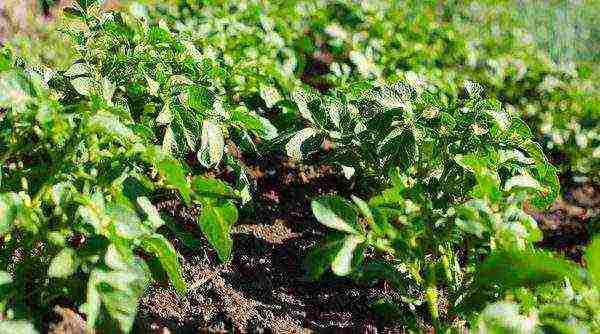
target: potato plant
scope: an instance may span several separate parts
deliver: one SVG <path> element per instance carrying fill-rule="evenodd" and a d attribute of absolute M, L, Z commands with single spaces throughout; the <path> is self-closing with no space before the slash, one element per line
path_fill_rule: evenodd
<path fill-rule="evenodd" d="M 336 196 L 328 196 L 312 201 L 313 214 L 319 222 L 337 231 L 311 254 L 312 274 L 318 278 L 329 266 L 336 275 L 370 276 L 371 263 L 364 258 L 370 248 L 385 255 L 384 264 L 397 273 L 398 288 L 408 292 L 413 285 L 424 291 L 422 296 L 410 296 L 412 304 L 427 303 L 431 321 L 437 326 L 442 315 L 438 303 L 439 293 L 452 305 L 457 308 L 471 282 L 469 271 L 478 263 L 477 257 L 492 250 L 513 249 L 530 249 L 542 237 L 535 220 L 522 209 L 526 202 L 542 209 L 551 204 L 560 191 L 555 168 L 548 162 L 523 121 L 501 110 L 497 102 L 481 98 L 480 86 L 468 84 L 469 100 L 443 103 L 434 87 L 416 87 L 399 83 L 375 87 L 335 98 L 303 94 L 296 98 L 299 112 L 307 118 L 309 126 L 296 132 L 286 146 L 289 156 L 301 158 L 311 147 L 317 148 L 324 139 L 330 143 L 331 150 L 323 160 L 337 165 L 349 177 L 365 178 L 376 193 L 368 202 L 354 195 L 351 202 Z M 466 264 L 459 264 L 460 257 L 468 259 Z"/>
<path fill-rule="evenodd" d="M 185 293 L 186 286 L 176 251 L 159 230 L 166 224 L 150 199 L 158 192 L 174 188 L 186 205 L 199 205 L 202 209 L 198 224 L 223 261 L 229 261 L 232 248 L 229 230 L 238 217 L 237 204 L 248 200 L 251 191 L 241 161 L 228 158 L 228 163 L 237 171 L 241 186 L 239 191 L 216 179 L 200 175 L 190 178 L 184 156 L 191 150 L 203 169 L 216 167 L 223 159 L 225 148 L 225 130 L 238 131 L 239 137 L 251 143 L 250 134 L 272 136 L 274 129 L 266 120 L 242 107 L 231 109 L 204 85 L 199 77 L 212 70 L 210 65 L 191 58 L 182 44 L 161 27 L 150 27 L 140 22 L 127 25 L 121 16 L 103 13 L 83 0 L 66 11 L 75 18 L 67 32 L 73 36 L 80 58 L 66 72 L 55 72 L 47 68 L 31 67 L 7 51 L 2 54 L 0 73 L 0 137 L 0 230 L 2 237 L 2 285 L 2 311 L 11 319 L 26 318 L 38 308 L 49 307 L 59 297 L 68 295 L 86 316 L 89 327 L 115 331 L 130 332 L 135 318 L 138 298 L 152 280 L 152 271 L 165 271 L 178 292 Z M 151 268 L 146 260 L 154 256 L 162 267 Z M 137 42 L 137 51 L 146 49 L 147 54 L 131 53 Z M 180 54 L 172 55 L 170 47 L 178 49 Z M 156 75 L 157 82 L 148 73 Z"/>

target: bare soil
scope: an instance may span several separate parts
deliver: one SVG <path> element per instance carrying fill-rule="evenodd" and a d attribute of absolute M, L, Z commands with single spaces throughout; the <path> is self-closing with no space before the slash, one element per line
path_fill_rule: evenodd
<path fill-rule="evenodd" d="M 346 279 L 328 275 L 318 282 L 310 281 L 307 277 L 303 260 L 308 250 L 325 234 L 325 230 L 311 217 L 310 200 L 316 196 L 337 191 L 341 196 L 350 193 L 350 183 L 326 167 L 298 167 L 277 155 L 271 155 L 253 162 L 254 175 L 258 179 L 255 213 L 248 213 L 234 229 L 234 254 L 232 264 L 222 265 L 199 231 L 195 221 L 196 212 L 191 212 L 176 201 L 167 201 L 160 204 L 162 209 L 174 217 L 202 243 L 195 250 L 185 246 L 175 238 L 174 242 L 184 258 L 184 267 L 190 290 L 186 296 L 179 296 L 169 287 L 156 284 L 145 295 L 139 308 L 138 331 L 160 333 L 236 332 L 269 333 L 348 332 L 356 333 L 403 332 L 402 328 L 391 328 L 368 307 L 384 296 L 396 298 L 384 282 L 369 286 L 360 285 Z M 535 215 L 545 235 L 541 246 L 558 252 L 579 262 L 585 245 L 588 241 L 600 209 L 600 193 L 595 185 L 577 185 L 569 188 L 564 199 L 559 200 L 548 212 Z"/>

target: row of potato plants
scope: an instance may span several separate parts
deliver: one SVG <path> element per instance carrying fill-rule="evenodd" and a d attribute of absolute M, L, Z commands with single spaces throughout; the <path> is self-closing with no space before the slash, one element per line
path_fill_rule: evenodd
<path fill-rule="evenodd" d="M 563 172 L 579 182 L 597 180 L 600 160 L 600 131 L 597 120 L 600 116 L 600 102 L 598 98 L 598 74 L 593 63 L 567 61 L 555 59 L 539 48 L 532 36 L 498 4 L 482 2 L 428 1 L 393 2 L 381 0 L 365 2 L 347 1 L 306 0 L 266 3 L 255 1 L 222 1 L 203 4 L 173 0 L 164 2 L 147 1 L 153 5 L 144 15 L 163 19 L 179 32 L 190 37 L 207 57 L 219 59 L 233 75 L 230 90 L 264 95 L 271 99 L 289 95 L 299 84 L 298 77 L 316 87 L 326 89 L 357 80 L 394 78 L 409 81 L 426 81 L 436 85 L 452 96 L 458 97 L 464 80 L 474 80 L 484 86 L 488 95 L 500 99 L 511 112 L 519 115 L 527 121 L 547 154 L 551 154 Z"/>
<path fill-rule="evenodd" d="M 231 76 L 219 78 L 217 85 L 224 87 L 229 95 L 252 102 L 255 94 L 266 97 L 267 107 L 283 96 L 287 96 L 305 82 L 324 90 L 361 79 L 426 80 L 458 98 L 464 80 L 473 80 L 483 85 L 489 95 L 502 101 L 510 112 L 520 115 L 530 126 L 545 151 L 565 176 L 577 182 L 597 181 L 600 159 L 600 134 L 597 120 L 600 116 L 600 102 L 598 98 L 598 73 L 593 62 L 568 59 L 553 59 L 535 43 L 539 36 L 532 36 L 521 21 L 514 18 L 514 7 L 487 1 L 482 2 L 428 1 L 391 2 L 380 0 L 367 2 L 318 0 L 300 0 L 271 3 L 256 1 L 239 1 L 193 2 L 178 0 L 160 1 L 146 0 L 142 1 L 121 1 L 122 7 L 140 17 L 156 22 L 160 20 L 194 44 L 204 57 L 217 61 Z M 50 35 L 47 41 L 28 43 L 21 38 L 14 42 L 13 48 L 26 50 L 24 57 L 39 58 L 48 63 L 63 63 L 66 58 L 59 38 Z M 594 26 L 583 27 L 583 38 L 593 41 L 596 31 Z M 582 10 L 595 7 L 585 1 L 572 5 Z M 49 44 L 55 55 L 49 57 L 45 42 Z"/>
<path fill-rule="evenodd" d="M 598 241 L 587 248 L 588 271 L 535 249 L 541 234 L 534 219 L 523 209 L 526 204 L 542 209 L 551 204 L 559 193 L 558 176 L 528 126 L 514 113 L 506 111 L 497 100 L 484 98 L 484 88 L 468 81 L 464 87 L 402 75 L 388 84 L 351 75 L 326 95 L 302 86 L 303 67 L 310 67 L 314 50 L 317 37 L 284 47 L 309 25 L 334 22 L 338 8 L 307 1 L 292 4 L 306 6 L 286 31 L 281 11 L 289 7 L 250 2 L 225 2 L 203 7 L 181 3 L 175 14 L 149 12 L 149 7 L 134 3 L 127 12 L 104 12 L 94 2 L 81 0 L 64 12 L 70 17 L 63 31 L 71 38 L 77 60 L 65 69 L 36 66 L 6 48 L 0 61 L 0 231 L 2 235 L 1 314 L 0 330 L 35 331 L 26 318 L 38 326 L 46 311 L 62 297 L 69 296 L 85 316 L 89 327 L 107 331 L 130 332 L 134 323 L 138 299 L 159 271 L 167 274 L 176 290 L 185 294 L 186 286 L 176 250 L 163 235 L 177 225 L 157 211 L 153 203 L 155 195 L 174 190 L 185 204 L 201 208 L 198 225 L 223 262 L 230 261 L 233 244 L 229 233 L 238 216 L 238 208 L 252 200 L 253 182 L 238 153 L 253 154 L 261 150 L 260 141 L 285 151 L 299 163 L 327 143 L 331 148 L 323 160 L 357 183 L 356 191 L 371 198 L 328 196 L 312 201 L 315 219 L 335 231 L 306 257 L 311 276 L 316 279 L 328 271 L 365 282 L 386 279 L 402 294 L 402 300 L 384 300 L 379 307 L 409 329 L 419 330 L 424 322 L 441 330 L 465 326 L 485 331 L 521 328 L 567 331 L 598 327 Z M 230 184 L 205 175 L 211 170 L 232 170 L 236 180 Z M 330 26 L 312 27 L 311 33 L 332 35 Z M 267 119 L 265 110 L 278 111 L 275 119 Z M 340 2 L 341 9 L 356 9 Z M 212 17 L 200 21 L 199 14 Z"/>

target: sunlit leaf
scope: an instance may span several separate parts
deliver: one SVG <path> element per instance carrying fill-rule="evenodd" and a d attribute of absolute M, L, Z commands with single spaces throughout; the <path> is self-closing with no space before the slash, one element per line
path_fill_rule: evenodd
<path fill-rule="evenodd" d="M 359 233 L 360 228 L 358 224 L 358 215 L 355 209 L 347 202 L 343 199 L 337 196 L 326 196 L 312 201 L 311 205 L 313 213 L 319 222 L 331 228 L 341 231 L 354 234 Z"/>
<path fill-rule="evenodd" d="M 171 281 L 179 293 L 185 293 L 187 289 L 178 258 L 177 253 L 171 244 L 161 234 L 154 234 L 142 240 L 142 245 L 145 250 L 155 255 L 159 260 L 163 268 L 167 273 Z"/>
<path fill-rule="evenodd" d="M 232 204 L 226 201 L 225 203 L 218 205 L 211 203 L 205 203 L 208 205 L 203 205 L 201 214 L 198 220 L 198 222 L 205 236 L 218 253 L 220 259 L 224 262 L 229 262 L 231 259 L 231 255 L 233 244 L 230 234 L 231 228 L 238 218 L 238 213 L 236 207 Z"/>
<path fill-rule="evenodd" d="M 225 144 L 223 134 L 219 126 L 211 120 L 205 120 L 203 124 L 201 141 L 201 145 L 198 154 L 198 159 L 203 166 L 207 168 L 211 168 L 217 165 L 221 162 L 224 152 Z"/>

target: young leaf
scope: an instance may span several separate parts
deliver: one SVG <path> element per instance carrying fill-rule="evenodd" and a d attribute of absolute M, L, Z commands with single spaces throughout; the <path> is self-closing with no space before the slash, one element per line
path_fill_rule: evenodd
<path fill-rule="evenodd" d="M 205 201 L 202 208 L 202 212 L 198 222 L 204 234 L 213 247 L 215 248 L 221 260 L 226 263 L 230 261 L 233 242 L 230 236 L 230 232 L 231 228 L 238 218 L 237 208 L 232 203 L 226 202 L 220 205 L 211 202 Z"/>
<path fill-rule="evenodd" d="M 360 229 L 358 222 L 358 215 L 355 209 L 345 200 L 338 196 L 325 196 L 313 201 L 311 205 L 313 213 L 319 222 L 328 227 L 341 231 L 353 234 L 358 234 Z"/>
<path fill-rule="evenodd" d="M 203 127 L 201 139 L 201 146 L 198 152 L 198 159 L 203 166 L 207 168 L 211 168 L 219 164 L 223 156 L 225 144 L 223 135 L 219 126 L 210 120 L 205 120 L 203 123 Z"/>
<path fill-rule="evenodd" d="M 154 234 L 142 240 L 142 246 L 145 250 L 154 254 L 158 259 L 174 285 L 177 291 L 181 294 L 186 293 L 187 289 L 185 281 L 183 277 L 180 264 L 178 260 L 177 253 L 169 241 L 165 239 L 165 237 L 159 234 Z"/>

